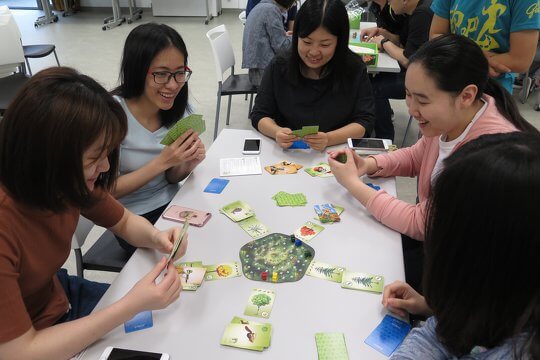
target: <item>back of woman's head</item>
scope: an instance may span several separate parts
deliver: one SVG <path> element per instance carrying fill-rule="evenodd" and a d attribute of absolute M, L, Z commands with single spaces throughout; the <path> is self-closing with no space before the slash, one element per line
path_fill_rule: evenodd
<path fill-rule="evenodd" d="M 476 97 L 478 100 L 484 93 L 494 97 L 497 108 L 502 115 L 510 121 L 520 130 L 528 132 L 538 133 L 537 129 L 526 121 L 520 114 L 514 99 L 497 81 L 489 77 L 489 64 L 480 47 L 473 41 L 461 35 L 448 34 L 436 38 L 424 44 L 419 49 L 409 60 L 409 66 L 415 63 L 419 64 L 428 76 L 432 78 L 439 89 L 446 92 L 457 95 L 468 85 L 475 85 L 478 89 Z"/>
<path fill-rule="evenodd" d="M 178 65 L 188 65 L 188 55 L 187 48 L 182 38 L 179 33 L 168 25 L 153 23 L 147 23 L 138 26 L 131 31 L 126 39 L 122 57 L 120 75 L 120 86 L 113 91 L 113 94 L 121 96 L 128 99 L 140 97 L 144 92 L 146 81 L 152 61 L 160 52 L 172 46 L 178 50 L 184 57 L 185 64 Z M 184 113 L 188 105 L 188 83 L 186 82 L 175 99 L 173 107 L 169 110 L 160 112 L 163 125 L 169 126 L 179 119 Z"/>
<path fill-rule="evenodd" d="M 464 145 L 444 162 L 445 167 L 433 186 L 428 212 L 425 245 L 424 294 L 438 321 L 437 333 L 442 342 L 455 354 L 462 355 L 468 353 L 476 345 L 491 347 L 499 345 L 506 339 L 522 333 L 526 334 L 521 340 L 536 345 L 521 346 L 540 357 L 540 286 L 540 268 L 537 263 L 540 252 L 540 209 L 540 135 L 518 132 L 504 134 L 486 135 Z"/>
<path fill-rule="evenodd" d="M 337 42 L 335 52 L 332 58 L 325 66 L 325 71 L 334 77 L 334 83 L 346 83 L 346 79 L 351 76 L 347 71 L 348 57 L 352 54 L 348 47 L 349 29 L 349 24 L 347 12 L 341 0 L 307 0 L 300 8 L 295 18 L 288 72 L 289 76 L 296 83 L 300 78 L 300 69 L 303 63 L 298 52 L 298 44 L 299 38 L 305 38 L 320 27 L 337 37 Z"/>
<path fill-rule="evenodd" d="M 7 110 L 4 118 L 0 123 L 0 182 L 15 200 L 30 206 L 45 210 L 61 211 L 68 205 L 83 207 L 91 205 L 92 201 L 83 173 L 83 153 L 93 144 L 101 138 L 105 138 L 103 150 L 109 152 L 110 169 L 99 177 L 94 185 L 105 188 L 111 188 L 114 184 L 118 167 L 118 148 L 127 131 L 127 123 L 124 111 L 105 89 L 90 77 L 80 74 L 74 69 L 63 67 L 57 67 L 44 70 L 34 75 L 20 91 Z"/>

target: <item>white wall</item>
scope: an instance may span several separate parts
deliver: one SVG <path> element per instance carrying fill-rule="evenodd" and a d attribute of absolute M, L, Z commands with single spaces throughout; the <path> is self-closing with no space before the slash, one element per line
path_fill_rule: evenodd
<path fill-rule="evenodd" d="M 81 0 L 81 7 L 111 7 L 111 0 Z M 244 9 L 246 8 L 247 0 L 222 0 L 222 8 L 235 8 Z M 146 8 L 151 8 L 151 0 L 136 0 L 137 7 Z M 120 0 L 120 7 L 128 7 L 128 0 Z"/>

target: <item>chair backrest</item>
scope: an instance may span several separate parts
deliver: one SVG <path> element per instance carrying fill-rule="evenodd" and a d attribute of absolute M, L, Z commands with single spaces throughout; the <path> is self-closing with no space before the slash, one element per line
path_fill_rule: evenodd
<path fill-rule="evenodd" d="M 72 238 L 72 242 L 71 249 L 80 249 L 84 244 L 89 233 L 93 227 L 94 223 L 82 216 L 80 216 L 76 229 L 75 233 Z"/>
<path fill-rule="evenodd" d="M 11 12 L 7 6 L 0 6 L 0 77 L 13 73 L 17 67 L 24 66 L 25 59 L 21 39 L 21 35 L 19 29 Z"/>
<path fill-rule="evenodd" d="M 239 19 L 244 26 L 245 24 L 247 19 L 246 12 L 244 9 L 239 15 Z"/>
<path fill-rule="evenodd" d="M 228 31 L 224 25 L 220 25 L 206 32 L 206 35 L 210 42 L 216 66 L 216 73 L 218 81 L 223 81 L 223 73 L 229 69 L 234 73 L 235 58 Z"/>

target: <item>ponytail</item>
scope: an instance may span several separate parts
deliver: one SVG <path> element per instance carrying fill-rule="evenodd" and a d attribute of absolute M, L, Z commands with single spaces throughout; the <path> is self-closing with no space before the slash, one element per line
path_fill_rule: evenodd
<path fill-rule="evenodd" d="M 526 120 L 520 113 L 516 103 L 513 97 L 506 89 L 502 87 L 498 81 L 490 77 L 487 81 L 484 89 L 484 93 L 493 97 L 498 111 L 516 127 L 521 131 L 534 134 L 540 134 L 540 131 Z"/>

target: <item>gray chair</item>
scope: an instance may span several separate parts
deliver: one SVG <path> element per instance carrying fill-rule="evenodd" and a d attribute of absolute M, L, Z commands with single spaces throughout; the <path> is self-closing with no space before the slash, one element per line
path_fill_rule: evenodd
<path fill-rule="evenodd" d="M 72 239 L 72 249 L 74 250 L 77 270 L 77 275 L 84 279 L 84 270 L 93 270 L 115 272 L 120 272 L 129 259 L 131 255 L 126 252 L 118 243 L 112 231 L 106 230 L 90 248 L 83 255 L 81 249 L 87 238 L 90 231 L 94 225 L 90 220 L 80 216 L 76 231 Z"/>
<path fill-rule="evenodd" d="M 31 69 L 28 59 L 33 58 L 40 58 L 45 57 L 53 53 L 56 60 L 58 67 L 60 64 L 55 49 L 55 45 L 49 44 L 39 44 L 35 45 L 23 45 L 23 50 L 27 68 L 29 75 L 33 75 Z"/>
<path fill-rule="evenodd" d="M 0 43 L 2 47 L 2 51 L 0 51 L 0 114 L 3 114 L 17 93 L 28 80 L 25 70 L 25 60 L 22 45 L 20 39 L 20 32 L 11 12 L 7 6 L 0 6 Z"/>
<path fill-rule="evenodd" d="M 253 100 L 253 95 L 257 93 L 257 87 L 251 84 L 249 80 L 248 74 L 234 74 L 235 59 L 233 50 L 228 32 L 224 24 L 207 31 L 206 35 L 210 42 L 215 62 L 218 82 L 217 101 L 214 134 L 214 139 L 218 136 L 219 120 L 221 100 L 221 96 L 228 96 L 228 103 L 226 125 L 229 125 L 231 103 L 232 95 L 241 95 L 250 94 L 249 114 L 251 111 Z M 224 73 L 230 69 L 230 75 L 224 79 Z"/>

